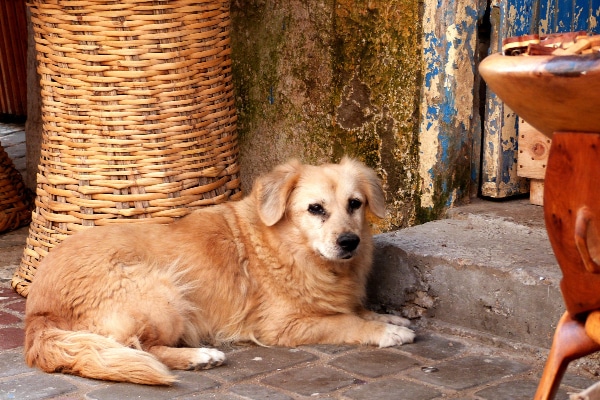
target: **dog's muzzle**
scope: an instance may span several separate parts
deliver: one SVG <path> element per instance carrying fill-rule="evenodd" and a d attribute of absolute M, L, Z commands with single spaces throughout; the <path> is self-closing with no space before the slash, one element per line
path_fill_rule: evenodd
<path fill-rule="evenodd" d="M 360 237 L 353 233 L 343 233 L 337 238 L 336 242 L 339 247 L 343 252 L 342 258 L 347 259 L 352 257 L 354 252 L 358 246 L 360 242 Z"/>

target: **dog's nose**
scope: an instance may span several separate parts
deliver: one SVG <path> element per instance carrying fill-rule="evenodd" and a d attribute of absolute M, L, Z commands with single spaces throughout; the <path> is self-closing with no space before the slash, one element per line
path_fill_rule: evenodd
<path fill-rule="evenodd" d="M 359 246 L 360 238 L 356 234 L 350 233 L 342 233 L 337 239 L 337 243 L 339 247 L 345 251 L 349 252 L 354 250 Z"/>

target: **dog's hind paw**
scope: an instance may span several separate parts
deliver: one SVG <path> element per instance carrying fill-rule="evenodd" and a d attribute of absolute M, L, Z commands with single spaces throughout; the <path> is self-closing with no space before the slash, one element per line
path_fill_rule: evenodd
<path fill-rule="evenodd" d="M 188 370 L 201 370 L 208 369 L 222 365 L 225 360 L 225 356 L 224 353 L 218 350 L 210 348 L 197 348 L 195 357 L 192 359 Z"/>
<path fill-rule="evenodd" d="M 387 324 L 385 331 L 379 342 L 379 347 L 389 347 L 413 342 L 415 337 L 415 333 L 411 329 L 401 326 Z"/>

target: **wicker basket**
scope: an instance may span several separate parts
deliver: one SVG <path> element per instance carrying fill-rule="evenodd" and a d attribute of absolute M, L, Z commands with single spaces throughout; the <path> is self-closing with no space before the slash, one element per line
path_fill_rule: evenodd
<path fill-rule="evenodd" d="M 32 198 L 29 191 L 25 187 L 21 174 L 14 166 L 4 148 L 0 144 L 0 232 L 16 229 L 29 223 L 31 219 Z"/>
<path fill-rule="evenodd" d="M 50 2 L 34 0 L 31 7 L 41 82 L 43 131 L 35 207 L 22 263 L 13 278 L 12 286 L 25 297 L 40 260 L 49 250 L 69 235 L 87 227 L 124 222 L 168 223 L 196 208 L 240 197 L 237 157 L 236 119 L 231 74 L 229 0 L 54 0 Z"/>

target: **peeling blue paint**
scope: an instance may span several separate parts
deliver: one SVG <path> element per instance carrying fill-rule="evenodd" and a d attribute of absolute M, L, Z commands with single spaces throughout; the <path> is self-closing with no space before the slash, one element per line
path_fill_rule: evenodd
<path fill-rule="evenodd" d="M 535 21 L 534 30 L 541 34 L 547 34 L 556 32 L 573 31 L 585 31 L 596 34 L 600 32 L 597 19 L 600 12 L 600 0 L 573 0 L 563 1 L 559 3 L 549 0 L 539 0 L 538 21 Z"/>
<path fill-rule="evenodd" d="M 440 53 L 437 49 L 441 46 L 440 39 L 437 38 L 434 33 L 428 33 L 424 35 L 425 37 L 425 43 L 427 43 L 427 47 L 424 49 L 425 59 L 428 60 L 426 70 L 427 71 L 425 75 L 424 84 L 427 88 L 431 88 L 433 79 L 440 75 L 440 69 L 441 60 Z"/>
<path fill-rule="evenodd" d="M 479 0 L 475 2 L 467 0 L 442 0 L 433 4 L 425 2 L 424 31 L 424 55 L 425 69 L 423 86 L 427 101 L 421 108 L 422 127 L 427 133 L 425 145 L 431 147 L 428 151 L 427 169 L 421 171 L 424 187 L 427 198 L 426 207 L 438 209 L 450 206 L 461 197 L 469 194 L 469 183 L 477 182 L 479 174 L 479 165 L 471 161 L 474 141 L 480 146 L 480 140 L 473 137 L 475 131 L 482 132 L 475 122 L 473 106 L 475 67 L 478 21 L 485 13 L 488 0 Z"/>
<path fill-rule="evenodd" d="M 497 0 L 492 3 L 499 18 L 491 20 L 499 23 L 492 27 L 496 33 L 497 42 L 491 46 L 490 52 L 501 51 L 501 43 L 504 38 L 532 33 L 544 34 L 577 30 L 586 30 L 591 33 L 597 33 L 598 29 L 596 16 L 600 11 L 600 0 Z M 518 120 L 504 108 L 504 104 L 492 93 L 488 93 L 484 126 L 484 137 L 482 147 L 484 151 L 482 170 L 482 188 L 486 188 L 483 195 L 500 198 L 524 192 L 526 188 L 523 181 L 518 178 L 516 161 L 518 132 L 512 124 Z"/>
<path fill-rule="evenodd" d="M 269 94 L 267 99 L 268 99 L 269 104 L 272 105 L 275 103 L 274 90 L 273 86 L 270 86 L 269 90 Z"/>
<path fill-rule="evenodd" d="M 439 143 L 441 154 L 440 158 L 440 162 L 444 164 L 444 165 L 447 164 L 448 160 L 448 156 L 450 143 L 451 139 L 450 137 L 446 135 L 440 134 L 439 139 Z M 446 189 L 443 186 L 442 188 L 445 192 Z"/>

